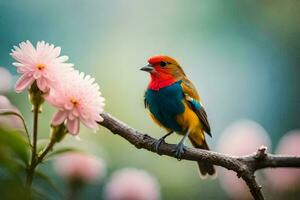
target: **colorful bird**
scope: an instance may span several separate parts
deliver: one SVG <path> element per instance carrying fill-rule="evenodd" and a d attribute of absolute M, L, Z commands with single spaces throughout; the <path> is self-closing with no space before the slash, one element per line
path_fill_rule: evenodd
<path fill-rule="evenodd" d="M 184 136 L 180 142 L 176 146 L 174 150 L 175 155 L 179 160 L 186 149 L 185 144 L 186 140 L 188 137 L 195 148 L 210 150 L 205 140 L 205 132 L 211 137 L 211 132 L 209 123 L 207 119 L 207 115 L 196 89 L 190 80 L 186 76 L 183 70 L 175 59 L 168 56 L 163 56 L 162 55 L 151 57 L 148 61 L 149 64 L 140 69 L 150 73 L 151 79 L 145 94 L 144 100 L 145 106 L 154 122 L 165 129 L 168 133 L 161 138 L 160 138 L 156 144 L 156 149 L 159 153 L 159 147 L 166 137 L 170 135 L 174 132 Z M 203 161 L 198 163 L 199 169 L 202 176 L 215 174 L 215 170 L 212 164 Z"/>

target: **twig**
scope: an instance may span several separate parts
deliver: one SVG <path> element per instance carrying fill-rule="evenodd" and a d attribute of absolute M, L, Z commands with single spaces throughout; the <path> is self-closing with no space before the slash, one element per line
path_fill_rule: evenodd
<path fill-rule="evenodd" d="M 272 167 L 300 167 L 300 156 L 291 156 L 275 155 L 266 153 L 266 148 L 261 147 L 257 152 L 251 155 L 243 156 L 240 157 L 227 155 L 216 152 L 192 148 L 187 148 L 185 152 L 182 157 L 182 159 L 196 161 L 202 161 L 226 168 L 226 169 L 235 171 L 238 177 L 242 177 L 248 186 L 251 193 L 254 199 L 260 200 L 264 199 L 263 195 L 261 191 L 261 186 L 256 182 L 254 174 L 256 170 Z M 146 134 L 140 132 L 132 128 L 123 122 L 119 120 L 107 113 L 100 114 L 103 117 L 104 121 L 98 123 L 108 129 L 113 133 L 119 135 L 139 149 L 142 148 L 156 153 L 154 144 L 157 140 L 153 138 Z M 161 143 L 159 154 L 165 155 L 176 158 L 172 150 L 174 149 L 175 145 L 171 144 Z"/>

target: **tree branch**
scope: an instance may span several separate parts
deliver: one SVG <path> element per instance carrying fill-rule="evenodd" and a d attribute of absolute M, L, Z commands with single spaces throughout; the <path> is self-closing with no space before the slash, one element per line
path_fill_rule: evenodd
<path fill-rule="evenodd" d="M 201 161 L 209 163 L 226 168 L 226 169 L 235 171 L 238 177 L 242 177 L 242 178 L 247 184 L 254 199 L 260 200 L 264 199 L 263 195 L 261 191 L 261 186 L 256 182 L 254 174 L 256 170 L 272 167 L 300 167 L 300 156 L 277 155 L 271 154 L 266 153 L 266 147 L 261 146 L 257 152 L 251 155 L 243 156 L 232 156 L 216 152 L 192 148 L 187 147 L 186 152 L 182 155 L 182 159 L 194 161 Z M 153 138 L 146 134 L 140 132 L 132 128 L 123 122 L 119 120 L 107 113 L 100 114 L 104 120 L 103 122 L 99 122 L 99 124 L 109 129 L 112 133 L 120 135 L 122 137 L 139 149 L 142 148 L 156 153 L 154 144 L 157 140 Z M 172 150 L 174 149 L 175 145 L 171 144 L 162 143 L 160 147 L 159 155 L 165 155 L 176 158 Z"/>

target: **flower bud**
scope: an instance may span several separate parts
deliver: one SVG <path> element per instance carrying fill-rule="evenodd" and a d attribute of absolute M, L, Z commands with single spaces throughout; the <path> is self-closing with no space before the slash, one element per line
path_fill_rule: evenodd
<path fill-rule="evenodd" d="M 51 141 L 57 143 L 55 142 L 60 142 L 64 137 L 67 133 L 67 130 L 63 122 L 62 124 L 61 124 L 57 126 L 55 126 L 51 125 Z"/>
<path fill-rule="evenodd" d="M 30 87 L 29 90 L 29 99 L 32 105 L 37 108 L 40 108 L 40 106 L 44 101 L 43 93 L 38 87 L 35 81 Z"/>

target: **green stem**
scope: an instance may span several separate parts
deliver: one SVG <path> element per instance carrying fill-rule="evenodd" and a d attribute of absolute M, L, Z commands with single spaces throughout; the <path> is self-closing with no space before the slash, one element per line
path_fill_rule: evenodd
<path fill-rule="evenodd" d="M 29 188 L 32 184 L 33 176 L 36 165 L 36 159 L 37 155 L 36 151 L 37 147 L 37 138 L 38 126 L 38 122 L 39 106 L 34 105 L 33 108 L 33 134 L 32 149 L 32 153 L 31 160 L 28 171 L 27 175 L 26 184 Z"/>
<path fill-rule="evenodd" d="M 52 149 L 56 142 L 54 140 L 50 140 L 50 141 L 47 145 L 43 150 L 39 156 L 37 157 L 36 164 L 38 164 L 42 162 L 45 157 Z"/>
<path fill-rule="evenodd" d="M 39 108 L 38 106 L 34 106 L 33 110 L 34 114 L 33 130 L 33 142 L 32 147 L 33 145 L 32 150 L 32 159 L 31 163 L 35 163 L 34 162 L 36 158 L 37 141 L 37 137 L 38 125 L 38 120 Z"/>
<path fill-rule="evenodd" d="M 62 139 L 67 133 L 67 132 L 66 128 L 64 124 L 62 124 L 58 126 L 52 126 L 50 140 L 46 147 L 38 154 L 36 152 L 36 143 L 33 143 L 33 148 L 32 152 L 34 152 L 36 153 L 32 155 L 32 160 L 29 166 L 27 174 L 27 178 L 26 183 L 27 187 L 30 187 L 32 184 L 33 177 L 34 175 L 35 169 L 44 159 L 48 153 L 52 150 L 55 143 L 60 142 Z M 33 141 L 36 141 L 36 132 L 34 131 L 33 130 L 34 134 L 35 132 Z M 35 122 L 37 122 L 37 115 L 35 114 L 34 121 Z M 33 125 L 35 126 L 33 127 L 37 129 L 37 125 Z"/>
<path fill-rule="evenodd" d="M 26 186 L 29 188 L 31 187 L 34 174 L 36 166 L 39 164 L 37 152 L 37 144 L 38 124 L 38 117 L 42 103 L 44 102 L 43 92 L 38 88 L 36 81 L 30 86 L 29 91 L 29 99 L 31 103 L 33 106 L 33 133 L 32 148 L 32 152 L 31 161 L 29 164 L 27 174 L 26 182 Z"/>
<path fill-rule="evenodd" d="M 56 142 L 54 140 L 50 140 L 50 141 L 47 145 L 43 150 L 40 155 L 38 155 L 34 161 L 35 162 L 31 164 L 28 171 L 26 183 L 27 186 L 30 187 L 32 183 L 33 177 L 35 170 L 36 167 L 43 161 L 45 157 L 52 149 Z"/>
<path fill-rule="evenodd" d="M 26 187 L 30 188 L 32 184 L 33 176 L 34 172 L 34 168 L 33 168 L 30 166 L 27 173 L 26 182 Z"/>

